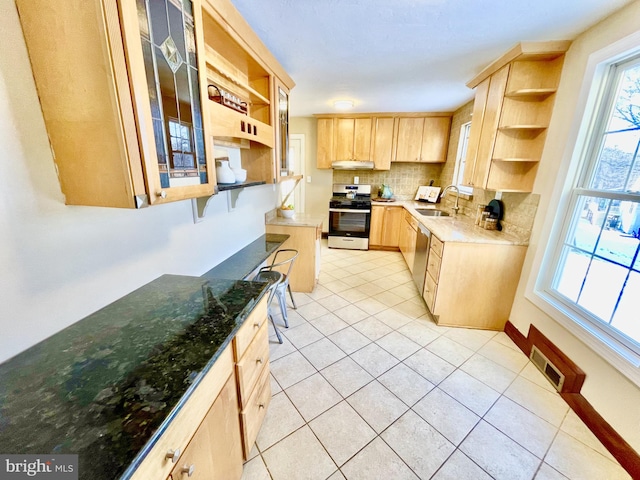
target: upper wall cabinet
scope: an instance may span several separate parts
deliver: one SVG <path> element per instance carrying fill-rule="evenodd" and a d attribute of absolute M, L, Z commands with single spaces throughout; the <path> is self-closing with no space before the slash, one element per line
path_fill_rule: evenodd
<path fill-rule="evenodd" d="M 288 97 L 294 83 L 229 0 L 202 0 L 202 16 L 206 66 L 205 71 L 209 97 L 208 104 L 208 123 L 214 145 L 240 147 L 242 165 L 247 171 L 247 182 L 262 182 L 271 183 L 279 181 L 282 173 L 288 169 Z"/>
<path fill-rule="evenodd" d="M 67 204 L 134 208 L 159 203 L 212 194 L 216 183 L 205 118 L 207 113 L 206 85 L 201 74 L 204 68 L 202 27 L 199 0 L 178 2 L 155 0 L 144 2 L 105 0 L 17 0 L 17 5 L 61 185 Z"/>
<path fill-rule="evenodd" d="M 463 182 L 467 185 L 490 190 L 524 192 L 532 191 L 550 120 L 564 60 L 564 54 L 570 45 L 568 41 L 527 43 L 519 44 L 489 66 L 467 85 L 476 89 L 472 121 Z"/>
<path fill-rule="evenodd" d="M 106 0 L 16 0 L 17 6 L 63 193 L 67 204 L 134 208 L 153 204 L 212 195 L 217 190 L 213 155 L 214 137 L 232 140 L 249 151 L 253 142 L 265 148 L 247 155 L 249 167 L 260 171 L 257 175 L 273 181 L 275 168 L 273 94 L 276 75 L 290 89 L 294 82 L 279 68 L 269 69 L 272 58 L 229 1 L 171 0 L 126 1 Z M 246 33 L 257 52 L 253 64 L 254 52 L 242 54 L 244 45 L 237 37 Z M 226 81 L 209 88 L 217 79 L 214 66 L 223 64 Z M 248 87 L 246 92 L 229 87 L 237 84 Z M 219 11 L 229 16 L 219 22 Z"/>
<path fill-rule="evenodd" d="M 448 143 L 450 132 L 452 115 L 447 113 L 439 116 L 432 115 L 426 116 L 402 116 L 398 118 L 397 127 L 397 144 L 394 162 L 446 163 Z"/>
<path fill-rule="evenodd" d="M 370 114 L 351 115 L 317 115 L 317 168 L 331 168 L 332 162 L 342 160 L 373 161 L 375 170 L 389 170 L 392 162 L 396 161 L 411 162 L 445 162 L 452 114 L 398 113 Z"/>

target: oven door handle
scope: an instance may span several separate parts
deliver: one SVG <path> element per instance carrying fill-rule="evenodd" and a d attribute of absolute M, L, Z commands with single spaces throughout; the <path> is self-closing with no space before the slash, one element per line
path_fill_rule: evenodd
<path fill-rule="evenodd" d="M 351 209 L 341 209 L 329 208 L 329 212 L 344 213 L 371 213 L 371 210 Z"/>

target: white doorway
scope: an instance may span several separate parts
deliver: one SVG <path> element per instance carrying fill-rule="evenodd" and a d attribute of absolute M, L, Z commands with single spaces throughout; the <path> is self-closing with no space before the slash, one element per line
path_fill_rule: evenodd
<path fill-rule="evenodd" d="M 305 175 L 305 134 L 290 134 L 289 139 L 289 158 L 291 175 Z M 292 195 L 296 211 L 303 213 L 305 212 L 305 186 L 306 180 L 304 177 L 299 183 Z M 283 199 L 287 195 L 296 183 L 292 181 L 284 181 L 281 185 L 281 194 Z"/>

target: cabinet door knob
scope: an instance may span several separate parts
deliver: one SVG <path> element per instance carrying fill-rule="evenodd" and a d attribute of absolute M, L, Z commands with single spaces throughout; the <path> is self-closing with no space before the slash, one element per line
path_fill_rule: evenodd
<path fill-rule="evenodd" d="M 188 475 L 187 476 L 187 477 L 191 477 L 195 471 L 195 465 L 193 464 L 190 465 L 186 465 L 182 467 L 180 471 L 184 477 L 184 474 Z"/>
<path fill-rule="evenodd" d="M 265 408 L 265 407 L 264 403 L 260 403 L 258 406 L 260 409 Z"/>
<path fill-rule="evenodd" d="M 260 329 L 259 328 L 261 327 L 261 323 L 257 322 L 254 323 L 254 328 Z"/>
<path fill-rule="evenodd" d="M 263 358 L 261 357 L 256 359 L 256 363 L 261 364 L 263 363 Z"/>
<path fill-rule="evenodd" d="M 180 449 L 172 450 L 171 448 L 166 454 L 164 458 L 169 459 L 173 462 L 171 463 L 176 463 L 180 455 Z"/>
<path fill-rule="evenodd" d="M 164 199 L 167 197 L 167 194 L 165 190 L 162 190 L 158 192 L 157 191 L 156 195 L 161 198 Z"/>

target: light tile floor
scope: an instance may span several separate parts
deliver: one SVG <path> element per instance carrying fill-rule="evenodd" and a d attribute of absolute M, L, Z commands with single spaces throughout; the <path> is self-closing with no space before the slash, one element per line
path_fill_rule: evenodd
<path fill-rule="evenodd" d="M 273 399 L 249 460 L 245 465 L 243 480 L 321 480 L 484 479 L 593 480 L 630 478 L 542 376 L 504 333 L 439 327 L 430 319 L 400 252 L 352 251 L 328 249 L 323 241 L 321 277 L 313 294 L 295 294 L 298 310 L 289 309 L 290 329 L 281 328 L 286 341 L 280 346 L 271 330 L 270 342 Z"/>

